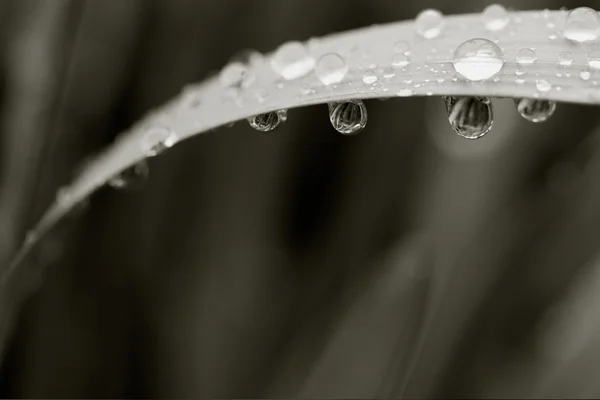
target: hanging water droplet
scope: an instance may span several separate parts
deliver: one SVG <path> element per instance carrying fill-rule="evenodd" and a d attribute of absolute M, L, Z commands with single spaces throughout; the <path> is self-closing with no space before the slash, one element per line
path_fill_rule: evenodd
<path fill-rule="evenodd" d="M 401 54 L 395 54 L 392 58 L 392 65 L 393 65 L 397 67 L 405 67 L 409 65 L 410 63 L 410 59 L 407 55 Z"/>
<path fill-rule="evenodd" d="M 522 48 L 517 54 L 516 59 L 517 63 L 522 64 L 532 64 L 537 60 L 537 56 L 534 50 L 530 48 Z"/>
<path fill-rule="evenodd" d="M 141 188 L 147 180 L 149 175 L 149 167 L 146 160 L 143 160 L 122 172 L 109 180 L 108 185 L 116 189 L 136 190 Z"/>
<path fill-rule="evenodd" d="M 239 62 L 232 62 L 225 66 L 221 71 L 219 76 L 219 80 L 221 84 L 225 87 L 229 87 L 240 86 L 247 72 L 247 67 L 243 64 Z"/>
<path fill-rule="evenodd" d="M 569 12 L 566 18 L 564 32 L 564 37 L 569 40 L 579 43 L 582 43 L 596 40 L 600 35 L 600 16 L 597 11 L 587 7 L 579 7 Z"/>
<path fill-rule="evenodd" d="M 587 62 L 590 67 L 596 69 L 600 69 L 600 50 L 592 50 L 588 55 L 588 57 Z"/>
<path fill-rule="evenodd" d="M 287 120 L 287 110 L 279 110 L 277 111 L 269 112 L 264 114 L 258 115 L 248 118 L 248 121 L 251 127 L 258 131 L 265 132 L 269 132 L 275 129 Z"/>
<path fill-rule="evenodd" d="M 311 57 L 303 44 L 295 41 L 286 43 L 279 47 L 274 54 L 271 60 L 271 66 L 274 71 L 286 80 L 294 80 L 307 75 L 312 72 L 315 66 L 315 60 Z"/>
<path fill-rule="evenodd" d="M 502 5 L 496 4 L 492 4 L 484 9 L 482 16 L 483 21 L 487 29 L 491 31 L 499 31 L 505 28 L 509 21 L 508 11 Z"/>
<path fill-rule="evenodd" d="M 520 115 L 527 120 L 536 123 L 544 122 L 545 121 L 552 116 L 556 109 L 556 102 L 548 100 L 542 100 L 525 98 L 523 99 L 515 99 L 515 104 Z"/>
<path fill-rule="evenodd" d="M 543 92 L 547 92 L 551 90 L 552 88 L 552 84 L 548 81 L 544 79 L 540 79 L 536 81 L 536 87 L 538 91 Z"/>
<path fill-rule="evenodd" d="M 445 24 L 444 18 L 443 14 L 439 11 L 434 9 L 426 9 L 418 14 L 415 20 L 415 27 L 418 34 L 427 39 L 432 39 L 438 36 L 441 32 Z"/>
<path fill-rule="evenodd" d="M 466 139 L 476 139 L 482 137 L 491 130 L 493 123 L 493 109 L 489 98 L 472 97 L 443 96 L 450 123 L 455 132 Z"/>
<path fill-rule="evenodd" d="M 336 53 L 327 53 L 318 59 L 315 69 L 315 73 L 318 79 L 325 85 L 329 85 L 341 82 L 348 72 L 348 67 L 344 58 Z"/>
<path fill-rule="evenodd" d="M 407 42 L 403 40 L 398 40 L 400 41 L 395 42 L 393 48 L 394 52 L 406 55 L 410 55 L 410 46 Z"/>
<path fill-rule="evenodd" d="M 452 62 L 455 70 L 461 75 L 467 79 L 473 81 L 478 81 L 490 79 L 500 72 L 504 64 L 503 54 L 501 49 L 494 43 L 486 39 L 477 38 L 469 40 L 463 43 L 455 50 Z"/>
<path fill-rule="evenodd" d="M 174 145 L 177 141 L 177 137 L 175 133 L 164 127 L 151 127 L 144 134 L 141 145 L 143 153 L 148 157 L 157 156 Z"/>
<path fill-rule="evenodd" d="M 339 132 L 345 135 L 353 135 L 358 133 L 366 126 L 367 120 L 367 111 L 363 101 L 359 100 L 351 100 L 353 101 L 335 103 L 337 102 L 328 103 L 330 121 L 333 127 Z"/>
<path fill-rule="evenodd" d="M 377 82 L 378 78 L 376 74 L 373 70 L 368 70 L 363 76 L 362 81 L 366 84 L 371 85 Z"/>
<path fill-rule="evenodd" d="M 569 66 L 572 64 L 573 60 L 573 56 L 570 52 L 566 51 L 561 51 L 558 56 L 559 64 L 562 66 Z"/>

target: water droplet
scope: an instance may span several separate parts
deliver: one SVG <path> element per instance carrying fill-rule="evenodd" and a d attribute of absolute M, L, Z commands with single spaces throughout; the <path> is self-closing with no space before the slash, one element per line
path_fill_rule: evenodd
<path fill-rule="evenodd" d="M 556 109 L 556 102 L 548 100 L 526 99 L 515 99 L 515 104 L 520 115 L 527 120 L 536 123 L 544 122 L 545 121 L 552 116 Z"/>
<path fill-rule="evenodd" d="M 520 85 L 525 83 L 525 79 L 524 79 L 518 78 L 520 79 L 515 79 L 515 83 L 519 84 Z"/>
<path fill-rule="evenodd" d="M 149 175 L 149 167 L 146 160 L 143 160 L 133 166 L 125 170 L 108 181 L 108 185 L 116 189 L 136 190 L 141 188 L 147 180 Z"/>
<path fill-rule="evenodd" d="M 348 72 L 348 67 L 344 58 L 336 53 L 327 53 L 318 59 L 315 69 L 315 73 L 318 79 L 325 85 L 329 85 L 341 82 Z"/>
<path fill-rule="evenodd" d="M 538 91 L 542 92 L 546 92 L 551 90 L 552 88 L 552 86 L 550 82 L 544 79 L 540 79 L 536 81 L 536 87 Z"/>
<path fill-rule="evenodd" d="M 432 9 L 426 9 L 418 14 L 415 20 L 415 26 L 418 34 L 427 39 L 431 39 L 437 37 L 441 32 L 445 24 L 443 15 L 440 11 Z"/>
<path fill-rule="evenodd" d="M 600 69 L 600 50 L 592 50 L 588 55 L 588 61 L 587 61 L 589 66 L 595 69 Z"/>
<path fill-rule="evenodd" d="M 248 121 L 251 127 L 258 131 L 265 132 L 269 132 L 275 129 L 287 120 L 287 110 L 278 110 L 255 116 L 248 118 Z"/>
<path fill-rule="evenodd" d="M 411 75 L 408 75 L 404 77 L 403 82 L 407 84 L 409 84 L 413 83 L 413 79 Z"/>
<path fill-rule="evenodd" d="M 453 58 L 453 65 L 455 70 L 461 75 L 467 79 L 473 81 L 479 81 L 489 79 L 493 77 L 500 72 L 504 64 L 503 55 L 502 50 L 494 43 L 486 39 L 477 38 L 469 40 L 463 43 L 455 50 Z"/>
<path fill-rule="evenodd" d="M 505 28 L 509 21 L 508 11 L 502 6 L 498 4 L 492 4 L 484 9 L 482 16 L 483 21 L 487 29 L 491 31 L 499 31 Z"/>
<path fill-rule="evenodd" d="M 358 133 L 366 126 L 367 120 L 367 111 L 364 103 L 360 100 L 353 100 L 353 101 L 334 103 L 328 103 L 330 121 L 333 127 L 339 132 L 345 135 L 353 135 Z"/>
<path fill-rule="evenodd" d="M 566 18 L 564 32 L 564 36 L 565 38 L 574 42 L 581 43 L 596 40 L 600 35 L 600 16 L 597 11 L 587 7 L 579 7 L 569 12 Z"/>
<path fill-rule="evenodd" d="M 401 54 L 395 54 L 392 58 L 392 65 L 393 65 L 397 67 L 405 67 L 409 65 L 410 63 L 410 59 L 407 55 Z"/>
<path fill-rule="evenodd" d="M 387 68 L 383 70 L 383 77 L 386 79 L 390 79 L 394 77 L 395 75 L 395 74 L 394 70 L 390 68 Z"/>
<path fill-rule="evenodd" d="M 173 146 L 177 141 L 177 137 L 173 132 L 166 128 L 162 127 L 152 127 L 145 132 L 141 145 L 143 153 L 147 156 L 150 157 L 159 155 L 167 149 Z"/>
<path fill-rule="evenodd" d="M 365 84 L 371 85 L 377 82 L 378 78 L 375 72 L 371 70 L 366 72 L 365 73 L 363 77 L 362 80 Z"/>
<path fill-rule="evenodd" d="M 522 76 L 527 73 L 526 72 L 521 65 L 518 64 L 515 70 L 515 75 L 520 76 Z"/>
<path fill-rule="evenodd" d="M 311 57 L 303 44 L 295 41 L 286 43 L 279 47 L 274 54 L 271 60 L 271 66 L 274 71 L 286 80 L 294 80 L 307 75 L 312 72 L 315 66 L 315 60 Z"/>
<path fill-rule="evenodd" d="M 585 70 L 580 72 L 580 78 L 585 81 L 587 81 L 591 78 L 591 74 L 590 71 Z"/>
<path fill-rule="evenodd" d="M 403 88 L 396 92 L 396 96 L 401 97 L 408 97 L 413 95 L 413 93 L 412 89 L 408 88 Z"/>
<path fill-rule="evenodd" d="M 522 48 L 517 54 L 516 59 L 517 63 L 522 64 L 532 64 L 537 60 L 537 56 L 534 50 L 530 48 Z"/>
<path fill-rule="evenodd" d="M 248 70 L 246 66 L 239 62 L 232 62 L 225 66 L 221 71 L 219 77 L 220 83 L 225 87 L 240 86 L 246 75 Z"/>
<path fill-rule="evenodd" d="M 258 102 L 262 104 L 263 103 L 269 98 L 269 92 L 265 89 L 264 88 L 258 90 L 255 95 Z"/>
<path fill-rule="evenodd" d="M 393 48 L 394 52 L 396 53 L 400 53 L 405 55 L 409 55 L 410 53 L 410 46 L 406 41 L 400 40 L 396 42 L 395 41 Z"/>
<path fill-rule="evenodd" d="M 566 51 L 561 51 L 558 56 L 559 64 L 562 66 L 569 66 L 572 64 L 573 60 L 573 56 L 570 52 Z"/>
<path fill-rule="evenodd" d="M 467 139 L 476 139 L 482 137 L 491 130 L 493 123 L 493 109 L 489 98 L 472 97 L 443 96 L 451 126 L 459 135 Z"/>

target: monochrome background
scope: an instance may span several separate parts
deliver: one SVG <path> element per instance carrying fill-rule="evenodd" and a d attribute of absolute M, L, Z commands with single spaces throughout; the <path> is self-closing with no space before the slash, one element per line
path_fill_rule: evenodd
<path fill-rule="evenodd" d="M 102 188 L 68 223 L 68 228 L 44 239 L 26 278 L 0 289 L 0 335 L 1 343 L 0 397 L 59 398 L 187 397 L 192 398 L 255 398 L 600 397 L 600 121 L 598 108 L 561 104 L 547 124 L 530 124 L 519 116 L 511 99 L 495 101 L 494 129 L 477 142 L 461 139 L 449 127 L 443 101 L 437 97 L 366 101 L 370 119 L 365 130 L 355 137 L 342 137 L 329 124 L 326 105 L 291 110 L 286 124 L 270 134 L 255 132 L 244 122 L 187 140 L 150 162 L 150 179 L 142 190 L 125 192 Z M 199 81 L 219 70 L 238 51 L 249 48 L 268 53 L 287 40 L 300 40 L 368 25 L 412 18 L 424 8 L 437 8 L 446 14 L 481 11 L 489 2 L 479 0 L 0 0 L 0 268 L 7 268 L 11 256 L 62 185 L 70 180 L 81 164 L 149 110 L 176 95 L 186 83 Z M 503 5 L 520 9 L 573 8 L 585 2 L 549 0 L 509 1 Z"/>

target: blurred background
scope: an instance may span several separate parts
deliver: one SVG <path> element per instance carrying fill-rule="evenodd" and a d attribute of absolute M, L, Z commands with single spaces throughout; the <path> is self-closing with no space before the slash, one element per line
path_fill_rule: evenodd
<path fill-rule="evenodd" d="M 587 398 L 600 396 L 600 179 L 600 121 L 597 108 L 561 104 L 547 124 L 531 124 L 520 118 L 511 99 L 495 101 L 495 125 L 491 133 L 476 142 L 462 139 L 451 130 L 441 98 L 415 98 L 366 102 L 370 121 L 360 136 L 344 138 L 329 125 L 326 106 L 292 110 L 285 126 L 270 134 L 255 133 L 245 122 L 194 138 L 151 160 L 149 181 L 140 191 L 128 192 L 101 189 L 83 211 L 69 219 L 69 228 L 45 239 L 24 288 L 6 287 L 0 297 L 2 361 L 0 371 L 0 397 L 59 398 L 191 397 L 196 398 L 319 398 L 544 397 Z M 5 267 L 26 233 L 85 159 L 105 146 L 146 112 L 176 95 L 186 83 L 202 80 L 225 64 L 233 54 L 249 48 L 268 53 L 286 40 L 299 40 L 376 23 L 412 18 L 425 7 L 439 8 L 445 14 L 482 11 L 487 1 L 289 0 L 0 0 L 0 268 Z M 566 0 L 511 0 L 503 5 L 521 9 L 572 8 L 586 3 Z"/>

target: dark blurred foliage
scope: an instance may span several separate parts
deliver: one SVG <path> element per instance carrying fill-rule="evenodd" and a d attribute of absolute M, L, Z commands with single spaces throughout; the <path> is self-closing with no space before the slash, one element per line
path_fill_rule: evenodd
<path fill-rule="evenodd" d="M 342 137 L 330 127 L 325 106 L 292 110 L 286 125 L 272 134 L 255 133 L 244 123 L 194 138 L 151 161 L 151 179 L 143 190 L 127 193 L 104 189 L 93 197 L 86 211 L 70 218 L 68 231 L 46 238 L 23 304 L 14 293 L 1 295 L 2 324 L 10 329 L 0 375 L 0 397 L 246 397 L 362 398 L 437 397 L 600 397 L 600 178 L 600 127 L 597 108 L 561 104 L 550 122 L 536 126 L 520 119 L 509 99 L 496 102 L 495 130 L 476 142 L 460 139 L 448 126 L 441 98 L 368 101 L 369 124 L 359 137 Z M 268 52 L 284 41 L 414 17 L 424 7 L 435 7 L 448 14 L 483 10 L 486 1 L 287 0 L 0 0 L 0 237 L 0 259 L 5 266 L 26 233 L 85 158 L 104 147 L 145 112 L 176 95 L 185 84 L 203 79 L 244 48 Z M 583 3 L 551 0 L 512 1 L 503 5 L 521 9 L 575 7 Z"/>

